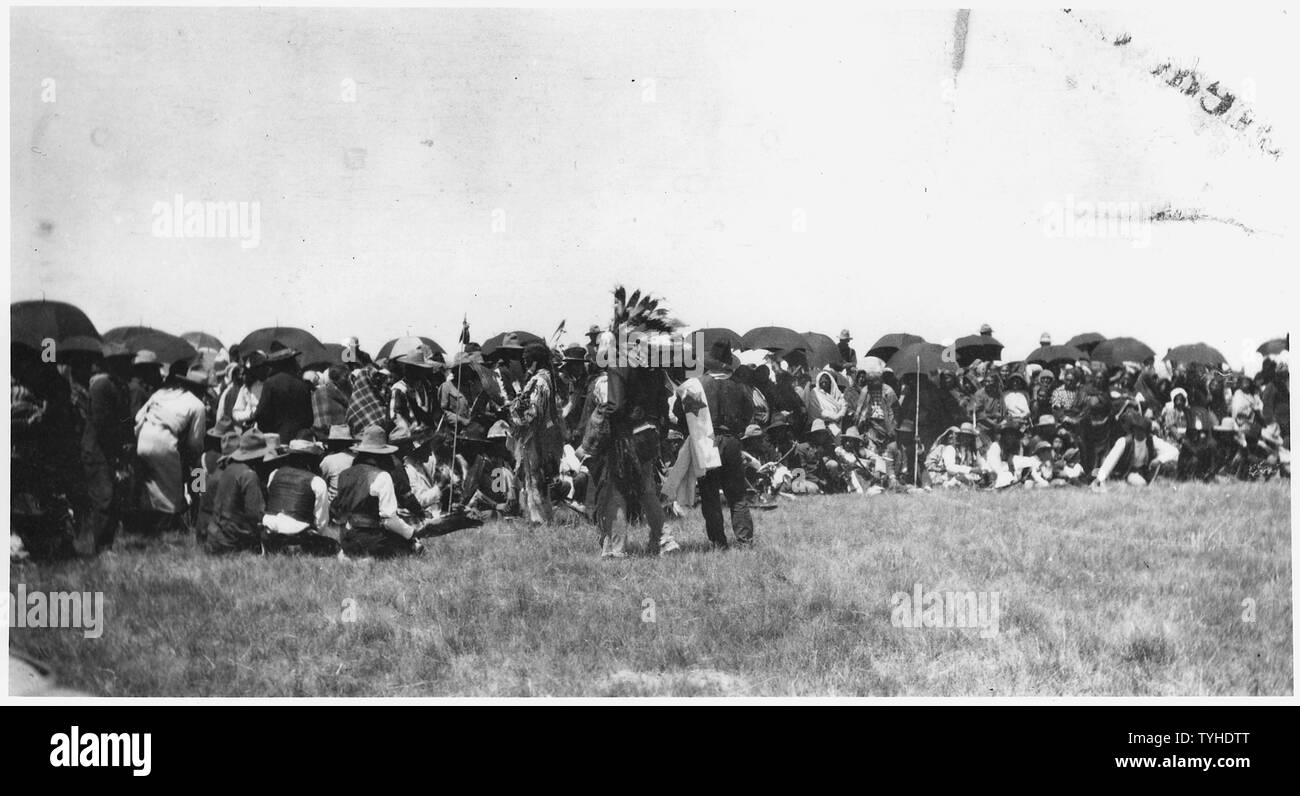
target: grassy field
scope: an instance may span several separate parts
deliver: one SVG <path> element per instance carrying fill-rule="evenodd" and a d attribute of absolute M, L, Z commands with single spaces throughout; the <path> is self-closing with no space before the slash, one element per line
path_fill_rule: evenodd
<path fill-rule="evenodd" d="M 1293 688 L 1289 481 L 1264 485 L 1162 486 L 1143 491 L 899 495 L 814 497 L 759 514 L 756 550 L 710 552 L 697 511 L 673 526 L 685 549 L 673 557 L 598 561 L 593 528 L 576 525 L 533 531 L 517 523 L 499 523 L 433 540 L 424 558 L 394 562 L 246 556 L 214 560 L 185 540 L 120 540 L 116 551 L 89 562 L 11 566 L 11 589 L 105 592 L 104 635 L 91 641 L 75 629 L 11 629 L 11 646 L 53 665 L 62 685 L 105 696 L 357 696 L 920 695 L 1287 695 Z M 966 627 L 895 627 L 890 596 L 919 584 L 925 589 L 997 593 L 999 612 L 995 635 Z"/>

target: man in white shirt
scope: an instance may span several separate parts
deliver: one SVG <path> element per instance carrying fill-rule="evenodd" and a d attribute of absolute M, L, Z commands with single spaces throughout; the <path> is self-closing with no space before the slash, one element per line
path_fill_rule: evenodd
<path fill-rule="evenodd" d="M 1171 444 L 1151 434 L 1151 423 L 1147 417 L 1138 417 L 1132 423 L 1129 434 L 1116 441 L 1098 471 L 1097 477 L 1092 486 L 1096 488 L 1104 488 L 1105 483 L 1112 477 L 1124 479 L 1130 485 L 1145 486 L 1153 481 L 1164 464 L 1178 462 L 1179 450 Z"/>

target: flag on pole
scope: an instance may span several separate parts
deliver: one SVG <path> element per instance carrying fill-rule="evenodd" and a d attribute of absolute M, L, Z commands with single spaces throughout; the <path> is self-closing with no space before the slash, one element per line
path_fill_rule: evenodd
<path fill-rule="evenodd" d="M 566 319 L 562 319 L 555 331 L 553 335 L 553 344 L 558 344 L 559 341 L 565 329 Z"/>
<path fill-rule="evenodd" d="M 463 316 L 462 328 L 459 339 L 462 349 L 471 342 L 470 333 L 470 328 L 467 320 L 467 316 Z"/>

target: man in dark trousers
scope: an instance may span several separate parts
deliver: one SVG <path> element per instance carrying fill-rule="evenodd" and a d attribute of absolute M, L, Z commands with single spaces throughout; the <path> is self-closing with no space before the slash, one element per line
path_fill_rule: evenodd
<path fill-rule="evenodd" d="M 277 433 L 281 440 L 293 440 L 300 430 L 312 428 L 314 420 L 311 387 L 300 376 L 295 358 L 298 352 L 277 342 L 273 343 L 265 362 L 272 371 L 264 383 L 254 416 L 254 422 L 263 433 Z"/>
<path fill-rule="evenodd" d="M 732 379 L 733 370 L 731 349 L 727 341 L 717 341 L 704 359 L 704 374 L 699 377 L 712 422 L 715 439 L 722 465 L 709 470 L 699 481 L 701 507 L 708 536 L 715 549 L 727 549 L 728 543 L 724 526 L 719 492 L 724 493 L 730 506 L 732 526 L 737 546 L 748 547 L 753 545 L 754 527 L 750 511 L 740 437 L 751 422 L 753 414 L 752 390 Z M 679 400 L 675 412 L 682 429 L 687 429 L 685 415 L 692 409 Z"/>

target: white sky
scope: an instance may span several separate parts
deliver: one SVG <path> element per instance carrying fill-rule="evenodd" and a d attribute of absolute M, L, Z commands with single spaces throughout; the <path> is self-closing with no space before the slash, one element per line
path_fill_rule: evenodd
<path fill-rule="evenodd" d="M 426 334 L 451 347 L 465 312 L 476 340 L 516 327 L 548 335 L 564 317 L 573 340 L 592 322 L 607 323 L 610 291 L 618 282 L 659 293 L 689 326 L 777 324 L 834 335 L 847 325 L 862 351 L 881 333 L 907 330 L 938 342 L 992 324 L 1010 359 L 1025 355 L 1046 329 L 1060 342 L 1079 331 L 1138 336 L 1157 349 L 1205 339 L 1239 363 L 1244 341 L 1261 342 L 1290 328 L 1295 257 L 1289 236 L 1296 178 L 1295 14 L 1171 9 L 1161 12 L 972 11 L 964 67 L 952 85 L 953 12 L 576 11 L 14 8 L 10 26 L 12 300 L 45 297 L 77 303 L 102 330 L 140 322 L 176 333 L 202 328 L 232 343 L 254 328 L 278 323 L 309 328 L 328 343 L 356 334 L 371 352 L 393 335 Z M 1145 250 L 1125 240 L 1047 238 L 1045 207 L 1065 200 L 1138 202 L 1240 221 L 1258 232 L 1211 221 L 1156 224 Z M 151 236 L 152 206 L 179 193 L 188 199 L 261 203 L 261 245 L 245 250 L 229 239 L 168 239 Z M 1147 72 L 1158 58 L 1192 66 L 1237 94 L 1253 89 L 1255 110 L 1285 152 L 1274 160 Z M 1123 48 L 1102 41 L 1091 27 L 1133 37 Z M 356 81 L 356 103 L 341 102 L 342 80 Z M 41 102 L 45 78 L 55 79 L 56 102 Z M 806 232 L 791 229 L 796 210 L 806 219 Z"/>

